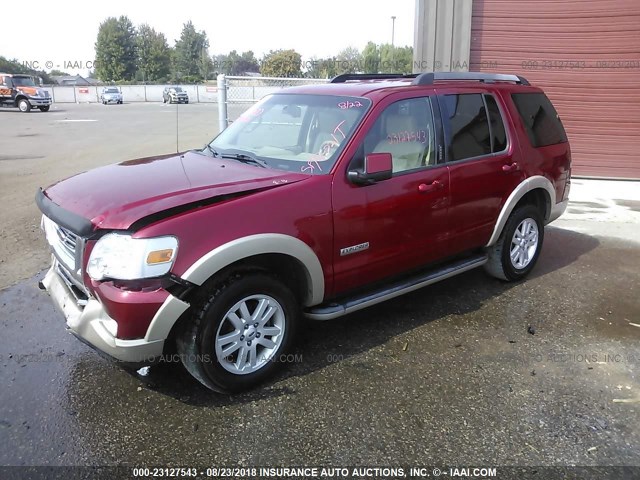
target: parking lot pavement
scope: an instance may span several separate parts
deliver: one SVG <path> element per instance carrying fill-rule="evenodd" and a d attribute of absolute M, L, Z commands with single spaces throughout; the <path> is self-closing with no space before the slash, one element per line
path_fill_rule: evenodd
<path fill-rule="evenodd" d="M 357 464 L 548 465 L 640 465 L 640 384 L 637 372 L 640 364 L 638 279 L 640 244 L 548 226 L 541 259 L 529 280 L 509 285 L 488 278 L 479 269 L 339 320 L 307 325 L 286 368 L 276 381 L 249 393 L 233 397 L 212 394 L 187 377 L 178 366 L 159 366 L 131 373 L 104 359 L 68 334 L 46 295 L 36 288 L 37 277 L 0 291 L 2 340 L 0 352 L 0 464 L 99 465 L 121 463 L 136 465 L 196 464 L 257 465 Z"/>
<path fill-rule="evenodd" d="M 218 110 L 215 104 L 166 105 L 161 103 L 126 103 L 122 105 L 80 104 L 54 104 L 49 112 L 33 112 L 25 114 L 13 109 L 0 109 L 0 236 L 0 288 L 30 277 L 45 266 L 48 260 L 39 229 L 40 216 L 34 201 L 36 189 L 91 168 L 142 157 L 200 148 L 218 133 Z M 243 105 L 230 110 L 230 116 L 238 116 L 238 110 L 247 107 Z"/>
<path fill-rule="evenodd" d="M 293 355 L 283 359 L 286 368 L 275 381 L 248 393 L 232 397 L 212 394 L 186 375 L 178 365 L 158 366 L 132 373 L 101 357 L 67 333 L 61 317 L 36 285 L 48 260 L 33 199 L 35 188 L 88 168 L 175 149 L 175 110 L 157 103 L 116 106 L 66 105 L 45 114 L 26 115 L 0 109 L 3 132 L 0 142 L 0 289 L 0 312 L 0 465 L 173 465 L 310 465 L 387 464 L 514 465 L 640 465 L 640 384 L 637 371 L 640 364 L 640 302 L 639 298 L 640 242 L 638 238 L 636 184 L 618 182 L 607 186 L 593 181 L 573 180 L 572 202 L 566 215 L 547 228 L 541 259 L 530 278 L 521 283 L 505 284 L 474 271 L 335 321 L 306 324 Z M 179 106 L 179 149 L 198 147 L 217 132 L 217 112 L 214 105 Z"/>

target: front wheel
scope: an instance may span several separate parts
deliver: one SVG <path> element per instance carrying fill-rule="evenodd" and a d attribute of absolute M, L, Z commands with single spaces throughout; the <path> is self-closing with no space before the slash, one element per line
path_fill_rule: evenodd
<path fill-rule="evenodd" d="M 512 212 L 496 244 L 488 248 L 488 259 L 484 269 L 491 275 L 502 280 L 513 281 L 524 278 L 533 268 L 537 261 L 541 251 L 544 237 L 544 223 L 539 209 L 531 205 L 525 205 Z"/>
<path fill-rule="evenodd" d="M 18 107 L 20 111 L 26 113 L 30 111 L 31 109 L 31 105 L 28 100 L 23 98 L 18 101 Z"/>
<path fill-rule="evenodd" d="M 293 342 L 299 315 L 298 303 L 290 290 L 278 280 L 261 273 L 248 273 L 243 275 L 234 275 L 221 282 L 211 285 L 196 304 L 193 317 L 182 329 L 177 338 L 177 348 L 184 366 L 194 377 L 211 390 L 226 393 L 242 391 L 253 387 L 270 377 L 278 368 Z"/>

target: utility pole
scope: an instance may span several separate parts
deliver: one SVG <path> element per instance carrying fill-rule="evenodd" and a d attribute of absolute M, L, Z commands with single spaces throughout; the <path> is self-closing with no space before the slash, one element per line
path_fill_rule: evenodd
<path fill-rule="evenodd" d="M 391 61 L 392 63 L 391 72 L 395 72 L 396 71 L 395 62 L 395 49 L 394 45 L 395 29 L 395 24 L 396 16 L 391 16 L 392 22 L 392 26 L 391 47 Z"/>
<path fill-rule="evenodd" d="M 396 16 L 391 16 L 392 22 L 392 33 L 391 42 L 392 48 L 394 45 L 394 40 L 395 28 L 395 24 Z"/>

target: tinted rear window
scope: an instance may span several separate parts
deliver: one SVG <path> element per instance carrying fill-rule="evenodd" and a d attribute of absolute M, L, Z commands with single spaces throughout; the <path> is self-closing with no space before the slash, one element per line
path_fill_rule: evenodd
<path fill-rule="evenodd" d="M 511 95 L 521 117 L 532 145 L 538 147 L 567 142 L 567 138 L 565 130 L 555 109 L 544 93 L 519 93 Z"/>
<path fill-rule="evenodd" d="M 448 121 L 448 129 L 450 133 L 450 150 L 451 160 L 455 161 L 491 154 L 491 138 L 486 109 L 481 94 L 452 94 L 443 96 L 443 104 L 446 115 L 445 121 Z"/>

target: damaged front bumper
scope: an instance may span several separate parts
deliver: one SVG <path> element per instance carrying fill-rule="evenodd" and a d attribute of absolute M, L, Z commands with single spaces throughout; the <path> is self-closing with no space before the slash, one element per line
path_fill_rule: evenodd
<path fill-rule="evenodd" d="M 43 287 L 50 295 L 55 305 L 63 314 L 66 320 L 67 328 L 80 339 L 91 346 L 117 360 L 128 363 L 151 363 L 163 353 L 165 338 L 124 340 L 116 337 L 117 329 L 117 322 L 107 314 L 101 303 L 97 299 L 90 297 L 80 305 L 77 298 L 73 291 L 73 286 L 66 281 L 61 273 L 57 258 L 53 256 L 52 265 L 42 282 Z"/>

